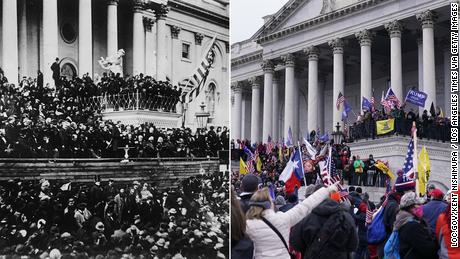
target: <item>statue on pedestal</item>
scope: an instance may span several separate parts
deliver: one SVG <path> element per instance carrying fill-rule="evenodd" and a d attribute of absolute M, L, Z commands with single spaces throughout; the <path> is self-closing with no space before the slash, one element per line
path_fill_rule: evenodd
<path fill-rule="evenodd" d="M 123 77 L 123 56 L 125 55 L 125 51 L 123 49 L 119 49 L 116 56 L 113 56 L 105 58 L 105 60 L 102 56 L 101 58 L 98 62 L 101 66 L 103 68 L 109 70 L 116 75 L 116 74 L 120 74 L 121 77 Z"/>

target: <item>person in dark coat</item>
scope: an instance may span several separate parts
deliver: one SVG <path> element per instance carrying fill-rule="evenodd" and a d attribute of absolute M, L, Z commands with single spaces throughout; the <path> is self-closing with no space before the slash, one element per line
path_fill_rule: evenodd
<path fill-rule="evenodd" d="M 60 67 L 58 63 L 59 62 L 59 58 L 56 57 L 55 62 L 52 64 L 51 69 L 53 71 L 52 78 L 53 78 L 55 82 L 55 86 L 58 87 L 60 86 Z"/>
<path fill-rule="evenodd" d="M 242 210 L 245 215 L 247 211 L 248 211 L 250 206 L 249 205 L 250 200 L 255 192 L 258 190 L 258 185 L 262 182 L 261 178 L 253 174 L 248 174 L 243 177 L 242 181 L 241 188 L 244 191 L 240 194 L 239 198 L 239 202 Z"/>
<path fill-rule="evenodd" d="M 399 250 L 401 258 L 410 259 L 435 259 L 439 258 L 437 252 L 440 248 L 437 241 L 435 232 L 431 232 L 428 222 L 422 218 L 423 210 L 423 203 L 426 201 L 422 198 L 417 198 L 415 193 L 411 192 L 403 195 L 400 204 L 400 210 L 396 217 L 394 224 L 393 231 L 399 231 L 400 244 L 400 248 Z"/>
<path fill-rule="evenodd" d="M 331 198 L 327 198 L 313 209 L 311 213 L 292 228 L 290 244 L 294 250 L 301 252 L 306 256 L 309 249 L 312 249 L 311 245 L 314 239 L 323 226 L 333 214 L 342 212 L 345 218 L 344 226 L 348 233 L 346 246 L 340 250 L 340 256 L 335 258 L 348 258 L 348 253 L 356 251 L 359 242 L 356 230 L 356 226 L 352 217 L 349 213 L 343 212 L 339 204 L 339 202 Z M 323 185 L 316 185 L 315 191 L 325 186 Z"/>
<path fill-rule="evenodd" d="M 430 227 L 430 231 L 433 233 L 437 232 L 436 231 L 436 227 L 439 215 L 445 212 L 447 207 L 447 204 L 443 202 L 443 195 L 442 191 L 438 189 L 434 189 L 433 191 L 428 194 L 433 198 L 430 202 L 423 206 L 423 218 L 426 219 Z"/>
<path fill-rule="evenodd" d="M 359 209 L 358 213 L 354 213 L 350 214 L 354 217 L 355 223 L 358 227 L 358 231 L 359 245 L 356 251 L 355 259 L 361 259 L 365 253 L 368 244 L 367 237 L 367 227 L 365 226 L 366 214 L 366 210 L 367 208 L 366 204 L 362 203 L 359 205 Z"/>
<path fill-rule="evenodd" d="M 246 226 L 246 220 L 236 196 L 235 190 L 232 190 L 231 206 L 231 258 L 246 259 L 252 259 L 254 255 L 254 245 L 252 241 L 247 237 L 245 232 Z"/>
<path fill-rule="evenodd" d="M 297 201 L 297 195 L 293 193 L 292 193 L 288 195 L 288 199 L 287 200 L 288 204 L 284 205 L 285 206 L 280 207 L 279 211 L 286 212 L 295 206 Z"/>

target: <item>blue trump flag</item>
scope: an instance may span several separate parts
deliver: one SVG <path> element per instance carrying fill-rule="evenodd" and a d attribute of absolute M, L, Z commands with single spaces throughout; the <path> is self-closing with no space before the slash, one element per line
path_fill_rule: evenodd
<path fill-rule="evenodd" d="M 344 103 L 344 108 L 342 114 L 342 121 L 346 118 L 348 118 L 348 113 L 352 110 L 348 103 L 347 102 L 346 100 Z"/>
<path fill-rule="evenodd" d="M 270 188 L 270 195 L 274 202 L 275 200 L 276 202 L 276 198 L 274 192 L 273 186 L 271 183 Z"/>
<path fill-rule="evenodd" d="M 410 89 L 406 96 L 405 101 L 422 107 L 425 107 L 425 102 L 427 98 L 427 94 L 423 92 L 414 89 Z"/>
<path fill-rule="evenodd" d="M 372 107 L 371 101 L 370 103 L 369 100 L 363 96 L 362 99 L 363 97 L 362 104 L 362 110 L 364 110 L 371 111 Z"/>
<path fill-rule="evenodd" d="M 324 135 L 319 138 L 320 141 L 328 141 L 329 139 L 328 133 L 327 131 Z"/>
<path fill-rule="evenodd" d="M 291 129 L 289 126 L 289 129 L 287 137 L 286 146 L 288 146 L 288 147 L 293 145 L 293 142 Z"/>

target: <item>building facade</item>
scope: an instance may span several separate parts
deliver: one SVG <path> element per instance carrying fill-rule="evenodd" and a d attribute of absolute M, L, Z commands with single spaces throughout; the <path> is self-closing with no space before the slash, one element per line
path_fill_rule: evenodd
<path fill-rule="evenodd" d="M 343 104 L 337 111 L 336 102 L 340 91 L 355 113 L 360 112 L 362 96 L 371 101 L 373 91 L 377 110 L 379 109 L 382 92 L 387 92 L 389 85 L 402 103 L 410 89 L 417 89 L 429 95 L 424 108 L 409 104 L 405 107 L 406 111 L 412 108 L 421 113 L 433 103 L 435 107 L 439 107 L 450 117 L 451 7 L 450 3 L 456 1 L 404 0 L 399 1 L 387 0 L 289 0 L 278 12 L 264 17 L 264 25 L 249 39 L 232 45 L 231 76 L 232 138 L 249 139 L 253 142 L 266 142 L 269 134 L 276 142 L 286 137 L 288 129 L 292 129 L 294 144 L 306 136 L 307 132 L 321 128 L 322 133 L 335 131 L 334 126 L 338 123 L 344 129 L 342 118 Z M 352 124 L 356 117 L 350 112 L 348 124 Z"/>
<path fill-rule="evenodd" d="M 229 8 L 228 1 L 196 0 L 189 1 L 173 0 L 92 0 L 15 0 L 11 1 L 3 0 L 0 6 L 2 17 L 0 27 L 2 66 L 5 75 L 11 83 L 17 84 L 21 77 L 36 77 L 38 69 L 43 72 L 45 83 L 53 84 L 52 73 L 50 68 L 56 57 L 60 59 L 61 74 L 70 78 L 74 76 L 82 76 L 87 73 L 95 79 L 107 71 L 99 65 L 98 60 L 116 55 L 119 48 L 126 52 L 123 62 L 123 72 L 124 76 L 144 74 L 152 76 L 157 80 L 168 80 L 174 85 L 183 88 L 184 92 L 190 91 L 194 86 L 187 83 L 205 57 L 212 43 L 215 59 L 203 87 L 204 91 L 192 102 L 187 105 L 185 126 L 193 126 L 195 122 L 194 113 L 199 111 L 201 102 L 205 102 L 211 115 L 209 122 L 213 125 L 229 125 L 228 118 L 214 115 L 221 112 L 227 112 L 229 105 L 228 75 L 229 53 Z"/>

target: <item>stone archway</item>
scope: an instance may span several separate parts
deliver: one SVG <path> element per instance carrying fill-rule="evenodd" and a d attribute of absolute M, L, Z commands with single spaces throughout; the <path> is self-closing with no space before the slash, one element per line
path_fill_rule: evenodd
<path fill-rule="evenodd" d="M 61 77 L 66 77 L 67 80 L 72 80 L 76 77 L 78 76 L 78 69 L 77 71 L 78 66 L 76 61 L 70 58 L 67 57 L 62 59 L 61 60 L 59 63 L 61 70 L 60 69 Z"/>

